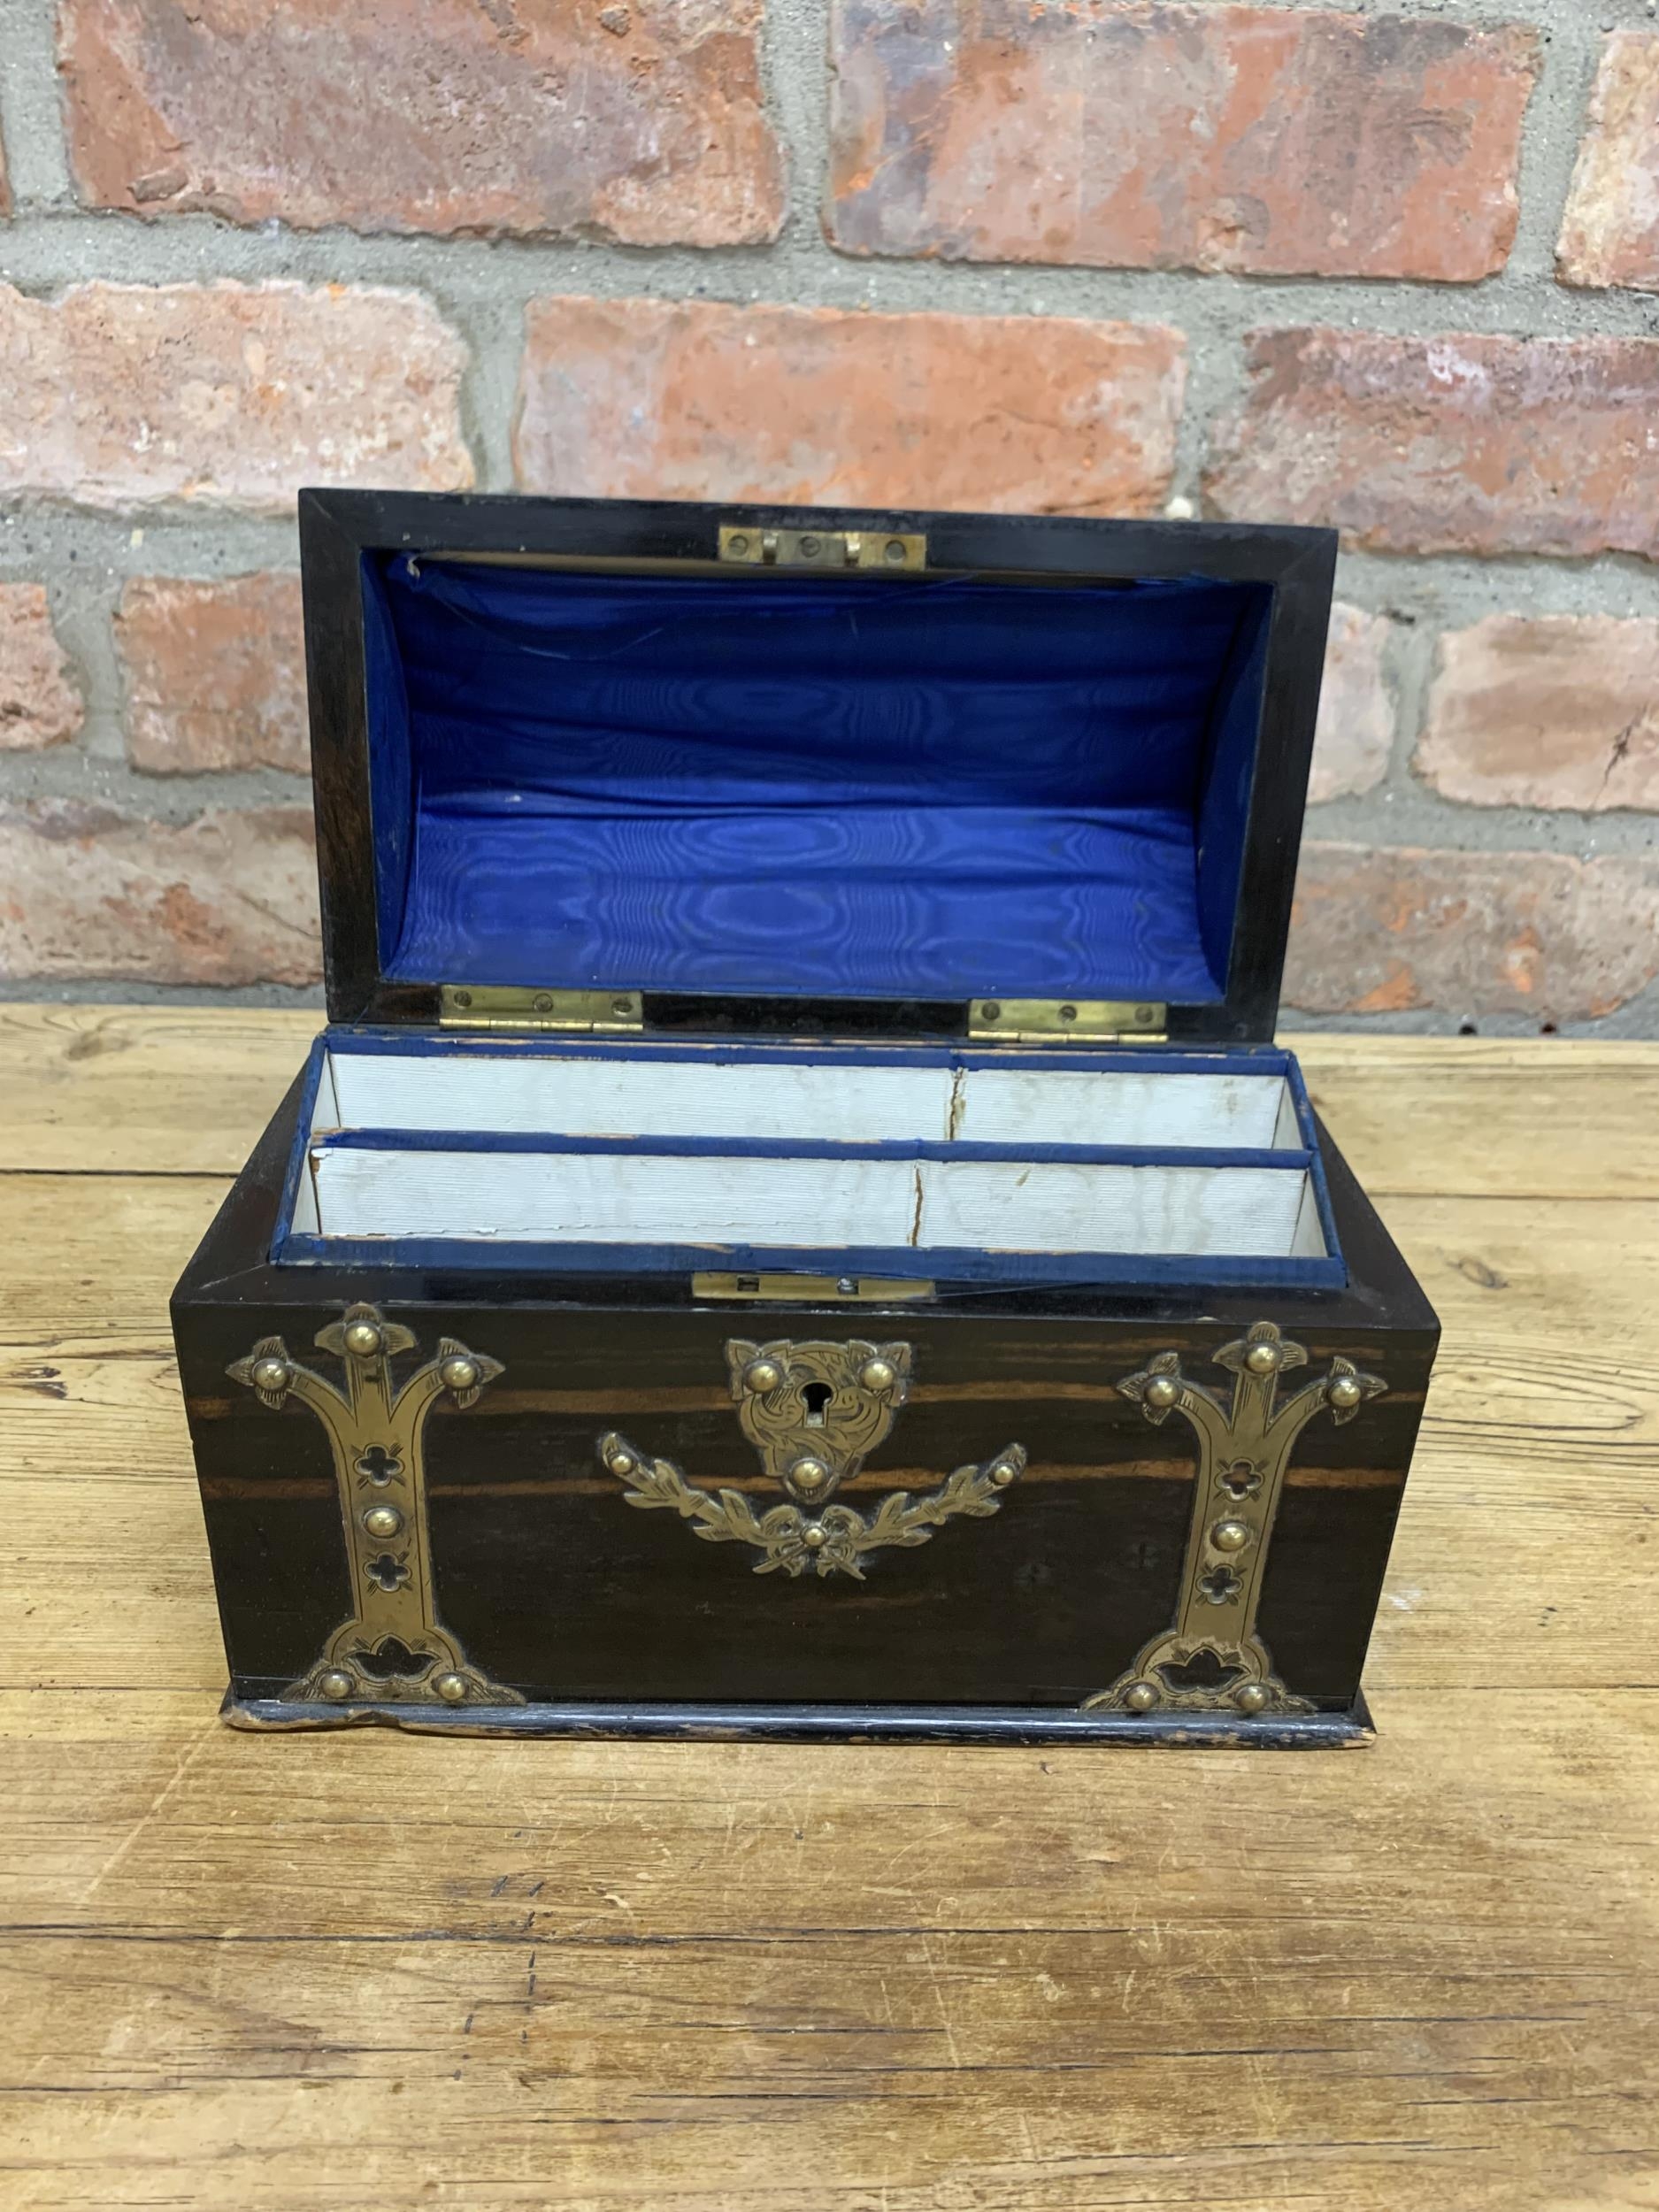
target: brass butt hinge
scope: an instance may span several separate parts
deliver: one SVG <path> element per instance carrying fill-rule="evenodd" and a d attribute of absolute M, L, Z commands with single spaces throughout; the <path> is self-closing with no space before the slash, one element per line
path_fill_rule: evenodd
<path fill-rule="evenodd" d="M 893 574 L 924 570 L 926 561 L 926 534 L 886 532 L 831 531 L 733 524 L 720 526 L 718 554 L 722 563 L 762 566 L 802 567 L 826 570 L 874 570 Z"/>
<path fill-rule="evenodd" d="M 546 989 L 445 984 L 440 987 L 440 1026 L 506 1031 L 547 1031 L 571 1033 L 640 1033 L 644 1025 L 642 995 L 637 990 Z"/>
<path fill-rule="evenodd" d="M 1167 1041 L 1167 1007 L 1164 1003 L 1087 1000 L 977 999 L 970 1003 L 969 1036 L 973 1040 L 1047 1041 L 1064 1037 L 1082 1042 Z"/>

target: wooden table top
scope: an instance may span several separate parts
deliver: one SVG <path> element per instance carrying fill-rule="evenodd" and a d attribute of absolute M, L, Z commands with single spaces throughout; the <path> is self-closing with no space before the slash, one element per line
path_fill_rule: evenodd
<path fill-rule="evenodd" d="M 222 1654 L 166 1320 L 167 1291 L 317 1026 L 303 1012 L 0 1005 L 0 2204 L 323 2212 L 527 2207 L 619 2212 L 1605 2212 L 1659 2203 L 1659 1045 L 1331 1036 L 1301 1041 L 1312 1092 L 1440 1310 L 1447 1333 L 1366 1679 L 1380 1735 L 1371 1750 L 1328 1755 L 434 1740 L 373 1732 L 264 1739 L 221 1726 Z"/>

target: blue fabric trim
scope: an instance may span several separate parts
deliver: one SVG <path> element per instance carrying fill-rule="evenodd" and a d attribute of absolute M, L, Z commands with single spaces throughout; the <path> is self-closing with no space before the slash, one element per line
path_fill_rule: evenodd
<path fill-rule="evenodd" d="M 1212 871 L 1230 914 L 1245 829 L 1210 757 L 1254 740 L 1260 710 L 1260 655 L 1239 662 L 1240 635 L 1265 629 L 1270 588 L 1198 578 L 1043 588 L 987 580 L 626 577 L 377 557 L 365 583 L 371 767 L 377 842 L 385 838 L 381 964 L 390 978 L 824 996 L 1103 995 L 1202 1004 L 1221 997 L 1226 946 L 1202 919 Z M 414 823 L 404 893 L 399 826 L 411 805 Z"/>
<path fill-rule="evenodd" d="M 1271 610 L 1271 599 L 1261 600 L 1242 613 L 1227 667 L 1219 683 L 1198 814 L 1196 866 L 1200 931 L 1211 972 L 1225 985 L 1235 926 L 1244 855 L 1242 826 L 1248 819 L 1256 764 Z"/>
<path fill-rule="evenodd" d="M 506 1152 L 521 1155 L 638 1156 L 672 1157 L 799 1158 L 826 1161 L 872 1160 L 970 1162 L 1211 1168 L 1262 1167 L 1302 1171 L 1311 1156 L 1302 1149 L 1135 1147 L 920 1140 L 835 1141 L 695 1136 L 593 1136 L 518 1132 L 381 1130 L 368 1127 L 325 1132 L 312 1140 L 311 1150 Z"/>
<path fill-rule="evenodd" d="M 365 676 L 371 756 L 370 808 L 374 854 L 377 926 L 381 968 L 402 937 L 415 836 L 415 776 L 417 765 L 401 652 L 393 626 L 387 590 L 379 565 L 365 554 L 360 563 L 364 599 Z"/>
<path fill-rule="evenodd" d="M 286 1169 L 279 1205 L 276 1234 L 271 1257 L 280 1257 L 282 1246 L 289 1234 L 303 1179 L 307 1170 L 310 1133 L 314 1118 L 325 1056 L 330 1047 L 326 1033 L 314 1039 L 306 1061 L 298 1106 L 296 1140 Z"/>
<path fill-rule="evenodd" d="M 434 1239 L 326 1239 L 294 1234 L 277 1256 L 288 1264 L 465 1271 L 478 1269 L 550 1276 L 685 1274 L 703 1271 L 887 1277 L 1017 1288 L 1041 1285 L 1183 1286 L 1248 1285 L 1271 1288 L 1341 1288 L 1348 1279 L 1342 1262 L 1330 1259 L 1244 1259 L 1196 1256 L 1018 1254 L 941 1247 L 920 1256 L 911 1248 L 790 1248 L 518 1243 Z"/>
<path fill-rule="evenodd" d="M 456 1053 L 505 1058 L 584 1056 L 639 1062 L 688 1059 L 700 1065 L 805 1064 L 829 1066 L 923 1066 L 1102 1072 L 1273 1075 L 1286 1073 L 1294 1064 L 1286 1048 L 1272 1045 L 1243 1045 L 1212 1050 L 1185 1050 L 1178 1047 L 1094 1048 L 935 1044 L 753 1042 L 740 1037 L 713 1041 L 694 1037 L 558 1035 L 339 1025 L 323 1033 L 331 1051 L 424 1056 Z"/>

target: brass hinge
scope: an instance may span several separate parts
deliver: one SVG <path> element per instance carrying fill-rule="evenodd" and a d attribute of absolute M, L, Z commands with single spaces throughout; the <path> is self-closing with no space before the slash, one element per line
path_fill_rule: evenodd
<path fill-rule="evenodd" d="M 893 573 L 921 571 L 926 565 L 926 534 L 883 532 L 854 532 L 763 526 L 739 523 L 719 527 L 718 549 L 720 562 L 753 565 L 818 568 L 827 570 L 875 570 Z"/>
<path fill-rule="evenodd" d="M 1047 1040 L 1064 1036 L 1084 1042 L 1167 1041 L 1167 1008 L 1164 1003 L 1087 1000 L 981 999 L 970 1002 L 969 1034 L 972 1039 Z"/>
<path fill-rule="evenodd" d="M 541 989 L 513 987 L 446 985 L 441 986 L 440 1025 L 478 1029 L 553 1031 L 571 1033 L 631 1033 L 643 1030 L 642 995 L 637 990 Z"/>
<path fill-rule="evenodd" d="M 857 1303 L 894 1303 L 933 1297 L 934 1283 L 929 1279 L 793 1274 L 782 1272 L 735 1272 L 698 1271 L 692 1275 L 692 1294 L 695 1299 L 750 1301 L 771 1302 Z"/>

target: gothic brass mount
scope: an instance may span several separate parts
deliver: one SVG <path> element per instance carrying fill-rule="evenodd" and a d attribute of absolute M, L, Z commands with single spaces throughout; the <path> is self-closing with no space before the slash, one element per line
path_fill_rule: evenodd
<path fill-rule="evenodd" d="M 391 1358 L 415 1347 L 414 1335 L 369 1304 L 358 1303 L 318 1333 L 314 1343 L 343 1363 L 344 1390 L 292 1359 L 281 1337 L 265 1338 L 226 1371 L 271 1410 L 280 1410 L 291 1395 L 319 1417 L 332 1447 L 352 1585 L 353 1613 L 330 1635 L 321 1656 L 306 1674 L 281 1693 L 284 1701 L 483 1706 L 523 1703 L 520 1694 L 495 1683 L 466 1659 L 458 1643 L 437 1619 L 427 1532 L 424 1436 L 426 1417 L 441 1395 L 465 1409 L 503 1368 L 450 1337 L 440 1339 L 435 1356 L 394 1389 Z"/>
<path fill-rule="evenodd" d="M 987 1463 L 958 1468 L 938 1488 L 918 1499 L 905 1492 L 891 1492 L 870 1517 L 830 1501 L 841 1483 L 857 1475 L 868 1453 L 885 1440 L 909 1394 L 913 1356 L 909 1343 L 751 1341 L 733 1339 L 726 1347 L 730 1390 L 745 1434 L 789 1501 L 757 1516 L 742 1492 L 727 1487 L 712 1494 L 687 1482 L 673 1462 L 647 1457 L 615 1432 L 598 1440 L 600 1460 L 625 1486 L 629 1505 L 673 1509 L 706 1541 L 743 1541 L 763 1553 L 754 1571 L 863 1577 L 862 1555 L 888 1546 L 912 1547 L 929 1540 L 933 1528 L 958 1515 L 984 1518 L 999 1509 L 1002 1493 L 1027 1463 L 1024 1448 L 1011 1443 Z"/>
<path fill-rule="evenodd" d="M 1364 1402 L 1383 1393 L 1386 1383 L 1336 1356 L 1326 1373 L 1279 1404 L 1279 1377 L 1308 1363 L 1305 1348 L 1283 1337 L 1277 1325 L 1264 1320 L 1216 1352 L 1214 1363 L 1234 1375 L 1230 1405 L 1210 1388 L 1183 1377 L 1178 1354 L 1162 1353 L 1116 1385 L 1155 1426 L 1177 1411 L 1193 1426 L 1199 1447 L 1194 1509 L 1175 1623 L 1142 1648 L 1132 1667 L 1107 1689 L 1086 1700 L 1082 1709 L 1120 1709 L 1143 1715 L 1170 1709 L 1258 1715 L 1306 1713 L 1314 1709 L 1279 1681 L 1255 1626 L 1273 1521 L 1292 1448 L 1307 1423 L 1327 1408 L 1337 1425 L 1352 1421 Z"/>

